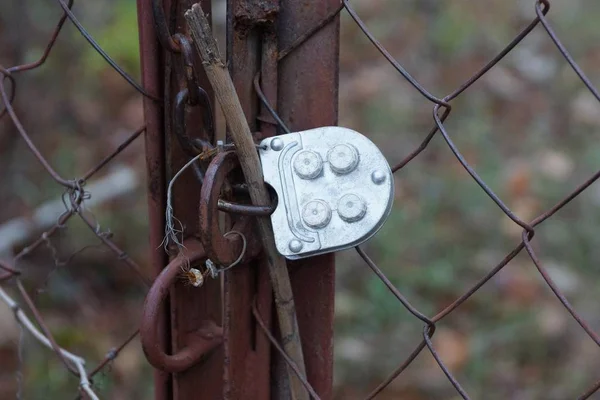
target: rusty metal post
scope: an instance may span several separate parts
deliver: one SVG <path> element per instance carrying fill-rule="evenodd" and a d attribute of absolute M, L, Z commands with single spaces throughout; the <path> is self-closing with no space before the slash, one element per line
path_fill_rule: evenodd
<path fill-rule="evenodd" d="M 200 290 L 181 281 L 175 284 L 171 291 L 171 344 L 173 353 L 191 345 L 197 338 L 197 332 L 202 329 L 204 321 L 210 320 L 222 323 L 221 282 L 217 279 L 208 279 Z M 223 347 L 219 346 L 193 367 L 173 376 L 173 400 L 183 400 L 197 397 L 200 393 L 204 398 L 221 398 L 223 389 Z M 167 140 L 166 146 L 167 154 L 167 178 L 172 177 L 191 157 L 185 154 L 173 134 L 173 101 L 179 92 L 186 87 L 185 73 L 180 54 L 169 53 L 166 62 L 165 86 L 170 88 L 166 95 L 165 107 Z M 193 171 L 186 171 L 178 180 L 173 193 L 173 205 L 174 213 L 184 226 L 184 237 L 198 236 L 199 204 L 201 186 Z M 164 1 L 168 20 L 172 21 L 171 32 L 187 34 L 185 21 L 183 15 L 193 2 L 182 0 Z M 191 138 L 197 138 L 202 131 L 204 112 L 201 106 L 188 107 L 186 118 L 186 133 Z M 212 99 L 210 87 L 199 59 L 195 57 L 194 62 L 198 85 L 206 90 Z M 202 5 L 206 13 L 211 13 L 211 0 L 203 0 Z M 166 7 L 170 2 L 170 10 Z"/>
<path fill-rule="evenodd" d="M 168 261 L 160 246 L 164 232 L 164 212 L 166 195 L 165 160 L 163 115 L 163 109 L 161 104 L 145 97 L 144 102 L 144 112 L 146 125 L 145 142 L 146 150 L 149 223 L 149 235 L 150 257 L 153 274 L 157 276 Z M 162 97 L 164 76 L 164 53 L 160 47 L 157 38 L 151 4 L 149 0 L 137 0 L 142 83 L 146 90 L 158 97 Z M 154 376 L 155 400 L 167 400 L 171 398 L 172 388 L 170 374 L 155 369 Z M 159 334 L 162 347 L 167 349 L 169 340 L 168 307 L 165 307 L 160 318 Z"/>
<path fill-rule="evenodd" d="M 277 105 L 280 116 L 289 126 L 292 131 L 300 131 L 321 126 L 337 125 L 338 112 L 339 40 L 339 16 L 283 59 L 279 64 L 278 99 Z M 332 399 L 333 371 L 333 331 L 335 274 L 333 253 L 295 262 L 289 263 L 292 282 L 297 308 L 300 332 L 304 351 L 308 380 L 322 399 Z M 308 0 L 281 0 L 281 9 L 278 21 L 278 29 L 279 49 L 285 49 L 304 32 L 319 24 L 324 18 L 339 7 L 339 0 L 312 1 Z"/>
<path fill-rule="evenodd" d="M 278 50 L 285 49 L 304 33 L 314 27 L 339 6 L 339 1 L 279 0 L 258 1 L 244 0 L 228 0 L 227 41 L 227 59 L 237 92 L 250 126 L 260 139 L 277 133 L 276 123 L 268 112 L 259 105 L 253 83 L 260 72 L 260 83 L 267 99 L 280 114 L 293 131 L 337 124 L 337 115 L 339 23 L 337 18 L 278 64 Z M 308 378 L 321 398 L 332 398 L 333 364 L 334 258 L 331 254 L 288 264 L 290 269 Z M 231 398 L 238 398 L 239 394 L 248 389 L 247 355 L 251 352 L 251 336 L 256 344 L 253 349 L 254 360 L 252 373 L 269 371 L 268 355 L 264 335 L 252 324 L 248 302 L 254 297 L 264 299 L 259 314 L 272 320 L 268 301 L 270 288 L 264 266 L 259 263 L 253 268 L 226 278 L 226 303 L 232 306 L 224 312 L 237 316 L 233 321 L 246 321 L 242 327 L 231 324 L 229 332 L 226 324 L 226 341 L 245 344 L 230 348 L 229 383 Z M 268 399 L 267 390 L 271 390 L 270 398 L 286 398 L 286 365 L 273 353 L 270 371 L 271 384 L 266 386 L 262 379 L 254 382 L 262 389 L 253 391 L 253 398 Z M 248 325 L 252 329 L 248 335 Z"/>
<path fill-rule="evenodd" d="M 250 126 L 259 138 L 279 133 L 276 123 L 264 107 L 259 106 L 253 82 L 260 81 L 266 98 L 295 131 L 337 123 L 337 73 L 339 24 L 336 19 L 280 62 L 277 53 L 317 24 L 340 4 L 332 0 L 316 3 L 307 1 L 277 0 L 262 1 L 228 0 L 227 29 L 227 57 L 235 85 Z M 234 399 L 239 398 L 258 399 L 281 398 L 285 395 L 286 367 L 275 353 L 252 314 L 253 303 L 265 322 L 274 332 L 272 292 L 265 262 L 255 261 L 237 267 L 224 275 L 223 294 L 219 280 L 209 282 L 200 290 L 177 283 L 170 292 L 170 302 L 160 326 L 161 346 L 169 355 L 190 347 L 204 320 L 223 321 L 224 344 L 192 368 L 175 374 L 157 373 L 155 377 L 155 399 L 220 398 Z M 148 127 L 146 137 L 152 265 L 157 276 L 169 261 L 160 248 L 164 233 L 164 218 L 166 186 L 170 178 L 188 159 L 173 139 L 172 110 L 176 95 L 184 86 L 184 73 L 171 44 L 163 36 L 161 45 L 156 36 L 151 0 L 138 0 L 143 84 L 150 92 L 164 98 L 162 103 L 145 100 L 145 114 Z M 330 398 L 332 394 L 334 265 L 333 256 L 329 255 L 289 264 L 296 301 L 308 379 L 322 398 Z M 173 197 L 175 214 L 185 227 L 185 237 L 197 235 L 200 186 L 190 170 L 178 180 Z M 182 0 L 162 0 L 162 6 L 172 33 L 181 33 L 185 30 L 182 14 L 193 2 Z M 188 111 L 186 135 L 194 138 L 203 122 L 200 106 Z M 202 68 L 196 67 L 200 86 L 208 89 Z M 210 13 L 210 1 L 202 1 L 205 12 Z"/>
<path fill-rule="evenodd" d="M 252 315 L 252 304 L 255 300 L 259 311 L 269 326 L 271 322 L 272 306 L 272 290 L 269 278 L 268 267 L 265 262 L 251 262 L 246 268 L 238 268 L 225 276 L 224 297 L 225 306 L 224 317 L 226 365 L 225 364 L 226 386 L 225 398 L 230 399 L 246 398 L 251 399 L 270 399 L 270 343 L 261 332 Z M 258 105 L 253 88 L 253 78 L 260 69 L 260 52 L 261 34 L 254 23 L 255 19 L 246 17 L 248 11 L 258 9 L 251 1 L 227 0 L 227 59 L 230 71 L 239 99 L 252 131 L 258 131 L 257 115 Z"/>
<path fill-rule="evenodd" d="M 186 82 L 181 53 L 173 52 L 172 36 L 159 44 L 156 29 L 156 21 L 151 0 L 138 0 L 138 13 L 143 83 L 150 91 L 163 99 L 162 104 L 145 99 L 145 115 L 147 126 L 146 143 L 149 190 L 150 237 L 153 269 L 157 275 L 167 264 L 167 258 L 161 245 L 164 235 L 164 216 L 167 183 L 173 176 L 189 159 L 174 138 L 173 107 L 177 95 L 185 86 Z M 179 280 L 172 286 L 160 325 L 159 334 L 162 348 L 169 354 L 174 354 L 182 349 L 189 348 L 197 338 L 205 320 L 222 321 L 221 286 L 220 281 L 211 279 L 199 290 Z M 201 394 L 206 398 L 221 398 L 223 390 L 223 346 L 219 346 L 191 368 L 174 374 L 155 372 L 155 398 L 160 400 L 167 399 L 191 399 Z M 173 197 L 174 213 L 183 224 L 185 237 L 196 236 L 198 232 L 198 206 L 201 186 L 192 171 L 187 171 L 180 178 L 174 188 Z M 183 14 L 192 2 L 183 0 L 164 0 L 159 2 L 166 17 L 165 22 L 171 35 L 186 34 Z M 186 120 L 186 134 L 191 138 L 197 137 L 204 123 L 203 116 L 206 110 L 202 106 L 188 107 L 184 116 Z M 201 65 L 197 58 L 194 62 L 198 85 L 211 93 Z M 202 1 L 204 10 L 209 14 L 211 10 L 211 1 Z"/>

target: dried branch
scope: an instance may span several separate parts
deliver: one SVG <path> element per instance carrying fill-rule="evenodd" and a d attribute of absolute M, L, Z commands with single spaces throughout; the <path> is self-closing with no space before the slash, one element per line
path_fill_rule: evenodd
<path fill-rule="evenodd" d="M 15 318 L 17 322 L 42 344 L 49 349 L 54 349 L 49 339 L 40 332 L 22 310 L 18 304 L 0 287 L 0 298 L 10 309 L 14 311 Z M 59 348 L 61 355 L 76 368 L 79 373 L 80 383 L 81 390 L 92 400 L 98 400 L 97 396 L 92 389 L 85 369 L 85 360 L 82 358 L 62 348 Z"/>
<path fill-rule="evenodd" d="M 221 57 L 209 23 L 199 4 L 195 4 L 185 14 L 196 47 L 203 61 L 204 68 L 220 104 L 237 150 L 243 172 L 249 188 L 249 192 L 253 205 L 270 205 L 270 197 L 265 185 L 258 155 L 253 141 L 251 132 L 231 78 Z M 302 347 L 299 332 L 293 295 L 285 258 L 279 254 L 275 246 L 273 230 L 268 217 L 258 218 L 258 226 L 267 257 L 282 338 L 286 352 L 299 368 L 302 375 L 306 376 Z M 307 399 L 308 397 L 301 382 L 290 368 L 288 368 L 291 394 L 294 399 Z"/>

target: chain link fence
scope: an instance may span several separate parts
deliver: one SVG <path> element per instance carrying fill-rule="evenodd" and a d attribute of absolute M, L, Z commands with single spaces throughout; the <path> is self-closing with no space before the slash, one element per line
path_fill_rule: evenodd
<path fill-rule="evenodd" d="M 63 347 L 51 329 L 44 314 L 36 303 L 42 301 L 47 305 L 48 299 L 40 299 L 56 272 L 69 266 L 75 257 L 87 250 L 108 251 L 113 254 L 114 264 L 112 274 L 123 274 L 122 266 L 129 268 L 137 277 L 140 286 L 148 286 L 151 281 L 142 267 L 135 261 L 117 244 L 110 229 L 101 225 L 89 208 L 104 202 L 114 201 L 137 186 L 137 177 L 130 168 L 112 168 L 107 175 L 105 170 L 115 162 L 119 155 L 136 141 L 145 131 L 144 125 L 128 134 L 125 140 L 113 148 L 96 148 L 93 152 L 93 158 L 102 158 L 86 172 L 78 176 L 64 176 L 58 172 L 51 160 L 56 160 L 55 154 L 47 155 L 37 145 L 40 135 L 30 133 L 27 127 L 29 121 L 23 121 L 13 103 L 20 93 L 19 76 L 35 74 L 45 66 L 53 51 L 67 21 L 71 22 L 94 50 L 134 88 L 143 95 L 149 96 L 94 40 L 78 20 L 71 9 L 74 5 L 74 0 L 52 2 L 63 14 L 57 22 L 40 56 L 34 61 L 8 67 L 0 65 L 0 93 L 2 100 L 0 119 L 10 133 L 17 134 L 26 145 L 29 153 L 27 159 L 32 158 L 42 166 L 48 178 L 58 189 L 40 184 L 49 193 L 64 192 L 58 200 L 48 202 L 35 210 L 31 215 L 13 219 L 1 226 L 2 250 L 0 256 L 5 260 L 0 262 L 0 299 L 12 310 L 21 330 L 19 338 L 19 369 L 17 373 L 17 398 L 27 398 L 31 395 L 25 386 L 22 369 L 24 346 L 31 343 L 25 335 L 30 335 L 43 346 L 54 352 L 62 364 L 79 382 L 80 397 L 97 399 L 98 375 L 106 372 L 125 347 L 137 337 L 138 331 L 117 333 L 123 340 L 108 346 L 104 359 L 94 360 L 87 359 Z M 97 242 L 89 242 L 69 256 L 65 256 L 61 238 L 76 218 L 97 238 Z M 21 23 L 25 26 L 29 25 L 27 5 L 23 1 L 14 6 L 14 15 L 23 19 Z M 50 269 L 31 270 L 31 265 L 53 263 Z M 82 296 L 75 296 L 68 308 L 85 306 L 78 303 Z M 92 280 L 104 279 L 104 273 L 86 277 Z M 47 276 L 42 282 L 28 279 L 37 275 Z M 29 238 L 40 229 L 44 231 L 35 240 Z M 69 297 L 69 291 L 63 291 L 63 296 Z M 89 344 L 99 338 L 90 337 Z M 70 238 L 74 241 L 81 242 L 81 238 Z M 22 39 L 18 37 L 12 40 L 17 43 Z M 70 285 L 76 286 L 77 282 L 70 281 Z M 48 257 L 43 261 L 38 261 L 40 257 Z M 34 33 L 36 26 L 29 26 Z"/>
<path fill-rule="evenodd" d="M 596 100 L 600 100 L 600 95 L 597 90 L 563 44 L 546 16 L 550 12 L 551 2 L 542 0 L 530 2 L 536 17 L 524 28 L 494 57 L 486 63 L 458 87 L 445 96 L 437 96 L 426 88 L 390 54 L 369 29 L 348 0 L 344 0 L 340 7 L 298 41 L 299 45 L 340 13 L 345 11 L 357 25 L 361 32 L 407 83 L 421 96 L 432 104 L 432 128 L 417 148 L 400 161 L 391 161 L 392 171 L 398 174 L 425 151 L 436 135 L 442 137 L 450 152 L 481 189 L 512 222 L 521 232 L 521 241 L 480 279 L 473 284 L 459 297 L 433 315 L 429 315 L 414 305 L 405 297 L 365 251 L 361 246 L 355 248 L 360 257 L 406 310 L 415 318 L 423 323 L 422 340 L 416 344 L 413 351 L 365 398 L 372 399 L 383 393 L 393 381 L 409 368 L 422 351 L 426 349 L 430 352 L 439 367 L 460 397 L 466 399 L 470 398 L 462 383 L 457 380 L 434 346 L 432 339 L 441 321 L 451 315 L 516 257 L 522 252 L 526 253 L 545 283 L 564 308 L 564 312 L 570 314 L 584 332 L 595 344 L 600 346 L 600 338 L 590 325 L 573 307 L 551 276 L 550 270 L 546 268 L 538 255 L 541 249 L 535 249 L 532 241 L 536 232 L 536 228 L 553 216 L 593 184 L 600 176 L 600 171 L 594 174 L 553 206 L 529 221 L 522 218 L 514 212 L 509 207 L 482 178 L 473 166 L 469 163 L 446 126 L 455 101 L 468 92 L 470 88 L 500 62 L 527 37 L 536 29 L 543 29 L 551 42 Z M 600 381 L 583 390 L 578 399 L 588 399 L 600 389 Z M 265 102 L 258 89 L 260 99 Z M 282 346 L 275 346 L 280 352 Z M 283 130 L 288 131 L 286 127 L 282 125 Z M 403 260 L 399 260 L 400 268 Z"/>
<path fill-rule="evenodd" d="M 535 30 L 543 30 L 564 59 L 577 75 L 596 100 L 600 100 L 600 94 L 565 48 L 546 16 L 551 10 L 551 2 L 542 0 L 530 2 L 536 17 L 522 30 L 494 57 L 486 63 L 461 85 L 446 96 L 437 96 L 426 88 L 390 54 L 369 29 L 349 1 L 344 0 L 337 9 L 313 29 L 300 36 L 294 44 L 278 54 L 280 60 L 341 14 L 347 13 L 367 39 L 410 85 L 415 92 L 431 103 L 432 109 L 431 118 L 432 128 L 419 145 L 403 159 L 391 161 L 393 173 L 401 174 L 407 166 L 420 158 L 434 138 L 441 136 L 450 152 L 481 189 L 513 223 L 521 231 L 520 240 L 497 264 L 493 266 L 463 294 L 433 314 L 422 311 L 401 293 L 363 248 L 357 246 L 356 251 L 360 257 L 406 310 L 422 323 L 422 338 L 405 358 L 398 360 L 397 367 L 366 397 L 370 399 L 383 393 L 395 379 L 405 372 L 423 351 L 429 351 L 444 375 L 460 397 L 468 399 L 468 382 L 459 382 L 438 352 L 432 340 L 441 322 L 460 308 L 489 281 L 522 252 L 529 257 L 533 266 L 562 305 L 594 343 L 600 347 L 600 338 L 569 302 L 538 255 L 542 251 L 533 244 L 537 227 L 547 221 L 588 188 L 600 177 L 600 170 L 547 210 L 531 220 L 522 218 L 507 205 L 469 162 L 454 140 L 455 134 L 447 129 L 456 100 L 471 90 L 473 86 Z M 113 151 L 108 151 L 104 159 L 80 177 L 65 177 L 59 174 L 47 157 L 39 150 L 12 104 L 19 91 L 17 79 L 20 74 L 31 73 L 44 65 L 53 48 L 66 21 L 70 20 L 89 43 L 124 79 L 142 95 L 157 100 L 155 96 L 146 92 L 106 54 L 81 25 L 71 10 L 73 2 L 56 1 L 65 13 L 58 22 L 41 57 L 36 62 L 10 67 L 0 66 L 2 106 L 0 121 L 11 124 L 54 183 L 64 190 L 62 201 L 64 209 L 53 225 L 9 260 L 0 263 L 0 298 L 13 310 L 15 318 L 22 328 L 55 353 L 69 371 L 78 378 L 81 394 L 91 398 L 98 398 L 94 392 L 94 377 L 112 362 L 124 347 L 134 339 L 138 332 L 122 335 L 127 339 L 107 353 L 106 357 L 93 367 L 87 366 L 84 359 L 62 348 L 51 332 L 43 316 L 23 282 L 20 264 L 37 249 L 44 247 L 50 249 L 56 269 L 68 263 L 59 256 L 53 244 L 53 237 L 66 228 L 73 218 L 79 218 L 108 250 L 113 252 L 117 261 L 132 269 L 144 284 L 150 284 L 142 268 L 134 261 L 113 241 L 111 232 L 102 228 L 86 207 L 97 193 L 85 185 L 144 132 L 144 126 L 138 129 Z M 300 371 L 285 354 L 254 309 L 256 319 L 275 347 L 292 366 L 295 372 Z M 285 124 L 268 103 L 257 83 L 256 93 L 285 131 Z M 589 398 L 600 389 L 600 381 L 581 390 L 580 399 Z M 319 397 L 305 379 L 304 384 L 313 398 Z M 20 297 L 19 302 L 9 295 L 8 288 L 16 290 Z M 165 41 L 165 47 L 174 45 Z"/>

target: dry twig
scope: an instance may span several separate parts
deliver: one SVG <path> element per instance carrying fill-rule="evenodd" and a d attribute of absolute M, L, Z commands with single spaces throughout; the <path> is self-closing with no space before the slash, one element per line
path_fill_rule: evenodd
<path fill-rule="evenodd" d="M 53 349 L 49 339 L 38 330 L 16 302 L 0 287 L 0 299 L 7 304 L 10 309 L 14 310 L 15 318 L 22 328 L 23 328 L 33 335 L 37 340 L 49 349 Z M 76 368 L 79 374 L 80 382 L 80 387 L 90 399 L 95 400 L 99 399 L 92 389 L 85 369 L 85 360 L 82 358 L 62 348 L 60 348 L 61 355 Z"/>
<path fill-rule="evenodd" d="M 237 150 L 243 172 L 249 188 L 249 192 L 253 205 L 270 205 L 270 197 L 265 185 L 259 159 L 251 132 L 231 78 L 221 57 L 209 23 L 199 4 L 195 4 L 185 14 L 196 47 L 203 61 L 204 68 L 220 104 Z M 269 267 L 281 333 L 281 338 L 286 352 L 297 365 L 303 375 L 306 375 L 293 295 L 285 259 L 276 249 L 273 232 L 269 217 L 262 217 L 257 220 Z M 307 399 L 308 397 L 301 383 L 292 370 L 288 368 L 291 394 L 294 399 Z"/>

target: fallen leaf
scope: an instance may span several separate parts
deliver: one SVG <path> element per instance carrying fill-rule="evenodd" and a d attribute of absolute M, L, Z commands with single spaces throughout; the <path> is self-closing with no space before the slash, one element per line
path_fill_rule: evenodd
<path fill-rule="evenodd" d="M 469 356 L 469 352 L 468 337 L 457 331 L 449 329 L 442 328 L 437 330 L 433 337 L 433 341 L 435 349 L 446 366 L 452 371 L 456 371 L 463 368 Z"/>

